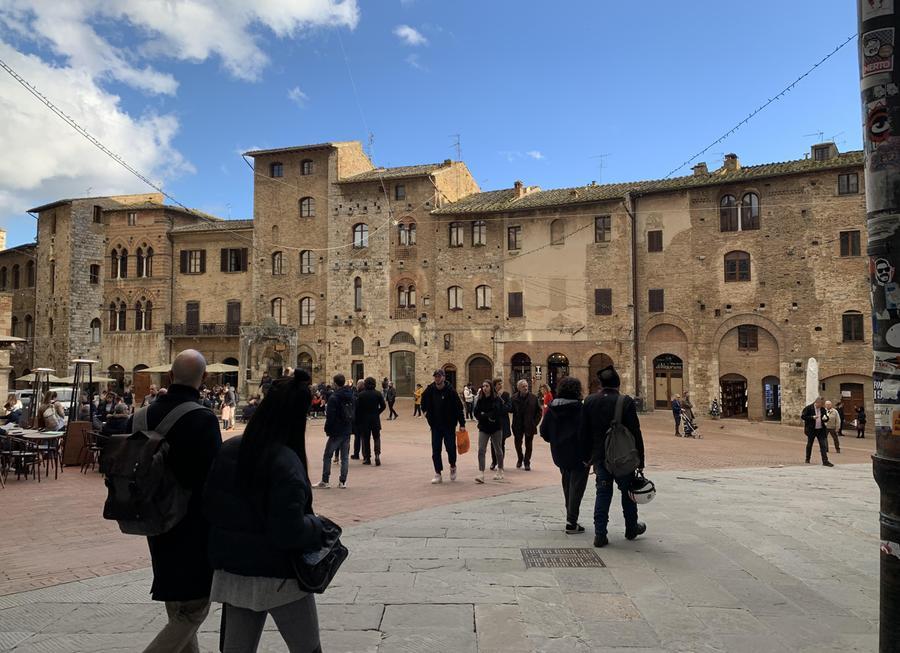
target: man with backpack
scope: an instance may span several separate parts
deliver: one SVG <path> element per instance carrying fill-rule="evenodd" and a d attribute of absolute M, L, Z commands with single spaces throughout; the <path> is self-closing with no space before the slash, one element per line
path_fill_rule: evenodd
<path fill-rule="evenodd" d="M 320 488 L 330 488 L 329 480 L 331 469 L 331 457 L 339 450 L 341 463 L 339 484 L 339 488 L 346 489 L 349 464 L 350 438 L 355 420 L 355 399 L 352 389 L 346 385 L 346 380 L 344 374 L 336 374 L 333 378 L 335 390 L 327 400 L 324 430 L 328 437 L 325 448 L 323 466 L 322 481 L 313 487 Z"/>
<path fill-rule="evenodd" d="M 168 446 L 164 464 L 171 469 L 174 479 L 186 492 L 186 512 L 171 528 L 160 534 L 147 537 L 153 568 L 152 599 L 165 602 L 169 621 L 146 649 L 144 653 L 189 652 L 199 651 L 196 633 L 208 614 L 213 570 L 207 556 L 209 525 L 202 512 L 202 491 L 212 463 L 222 443 L 219 422 L 214 413 L 199 404 L 199 389 L 206 376 L 206 361 L 199 351 L 188 349 L 178 354 L 172 365 L 172 382 L 166 394 L 161 394 L 147 407 L 136 412 L 129 424 L 128 432 L 160 432 Z M 116 463 L 126 461 L 108 461 L 109 467 L 119 467 Z M 172 515 L 163 515 L 162 520 L 178 518 Z M 107 482 L 116 480 L 114 475 L 108 475 Z M 127 454 L 129 450 L 122 449 L 115 453 Z"/>
<path fill-rule="evenodd" d="M 633 540 L 646 531 L 646 525 L 638 520 L 637 504 L 627 495 L 634 481 L 636 472 L 645 468 L 644 446 L 635 403 L 632 398 L 619 392 L 620 382 L 619 375 L 611 365 L 597 372 L 601 388 L 599 392 L 588 397 L 583 404 L 579 438 L 585 466 L 594 465 L 597 486 L 594 517 L 595 532 L 594 547 L 602 547 L 608 544 L 607 528 L 614 483 L 618 486 L 622 496 L 622 505 L 626 527 L 625 532 L 626 539 Z"/>

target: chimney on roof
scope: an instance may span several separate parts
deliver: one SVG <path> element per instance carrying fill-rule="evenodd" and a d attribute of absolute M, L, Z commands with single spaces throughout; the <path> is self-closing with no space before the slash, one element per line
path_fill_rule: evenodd
<path fill-rule="evenodd" d="M 443 166 L 451 166 L 452 164 L 452 160 L 450 159 L 445 159 L 443 163 Z"/>
<path fill-rule="evenodd" d="M 708 169 L 706 162 L 700 162 L 692 167 L 693 175 L 697 177 L 703 176 L 707 176 L 709 174 Z"/>
<path fill-rule="evenodd" d="M 514 183 L 514 187 L 516 198 L 521 198 L 528 192 L 521 180 L 516 180 Z"/>
<path fill-rule="evenodd" d="M 738 156 L 734 153 L 730 153 L 725 155 L 724 160 L 724 167 L 727 172 L 733 172 L 737 171 L 741 168 Z"/>

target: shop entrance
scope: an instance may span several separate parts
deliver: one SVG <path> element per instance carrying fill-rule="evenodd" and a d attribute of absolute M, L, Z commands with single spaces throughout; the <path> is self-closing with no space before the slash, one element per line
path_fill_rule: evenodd
<path fill-rule="evenodd" d="M 414 391 L 415 381 L 415 353 L 410 351 L 398 351 L 390 354 L 391 370 L 391 378 L 394 384 L 396 392 L 398 396 L 412 396 Z"/>
<path fill-rule="evenodd" d="M 865 405 L 864 394 L 864 388 L 862 384 L 852 383 L 842 383 L 840 387 L 845 419 L 846 423 L 852 423 L 856 418 L 856 409 Z"/>
<path fill-rule="evenodd" d="M 663 354 L 656 357 L 653 362 L 654 372 L 654 407 L 659 408 L 670 408 L 672 397 L 677 394 L 681 394 L 683 390 L 683 360 L 674 354 Z"/>
<path fill-rule="evenodd" d="M 555 395 L 557 382 L 569 374 L 569 361 L 567 357 L 560 353 L 554 353 L 549 356 L 547 362 L 547 384 Z"/>
<path fill-rule="evenodd" d="M 771 376 L 763 378 L 763 402 L 765 419 L 772 421 L 781 421 L 781 390 L 780 381 L 777 377 Z"/>
<path fill-rule="evenodd" d="M 733 417 L 738 418 L 745 418 L 748 416 L 747 409 L 747 381 L 745 377 L 735 374 L 731 374 L 721 377 L 720 384 L 722 417 L 725 418 Z"/>

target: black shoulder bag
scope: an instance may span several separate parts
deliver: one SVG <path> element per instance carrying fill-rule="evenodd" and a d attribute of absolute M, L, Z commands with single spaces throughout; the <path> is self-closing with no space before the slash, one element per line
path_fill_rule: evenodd
<path fill-rule="evenodd" d="M 323 543 L 320 549 L 312 552 L 294 554 L 291 559 L 292 563 L 300 588 L 307 592 L 314 593 L 323 593 L 330 584 L 340 567 L 349 555 L 349 551 L 340 541 L 342 530 L 338 525 L 326 517 L 318 515 L 323 529 Z"/>

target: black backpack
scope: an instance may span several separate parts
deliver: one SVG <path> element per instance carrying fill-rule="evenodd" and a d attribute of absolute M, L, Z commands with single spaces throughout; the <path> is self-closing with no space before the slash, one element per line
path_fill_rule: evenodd
<path fill-rule="evenodd" d="M 170 411 L 155 429 L 148 428 L 146 407 L 135 412 L 133 420 L 133 433 L 112 436 L 105 446 L 101 458 L 100 471 L 104 474 L 108 494 L 103 511 L 103 518 L 117 521 L 122 533 L 149 536 L 160 535 L 170 530 L 186 515 L 192 491 L 178 482 L 168 459 L 170 445 L 165 436 L 181 417 L 196 410 L 209 410 L 194 402 L 183 402 Z"/>
<path fill-rule="evenodd" d="M 617 398 L 613 420 L 610 424 L 606 434 L 605 449 L 605 460 L 604 464 L 608 472 L 616 478 L 628 477 L 634 474 L 640 464 L 640 457 L 634 436 L 627 427 L 622 424 L 622 417 L 625 395 L 620 394 Z"/>
<path fill-rule="evenodd" d="M 341 398 L 341 414 L 345 423 L 352 426 L 355 421 L 355 410 L 356 408 L 355 401 L 352 397 L 348 400 Z"/>

